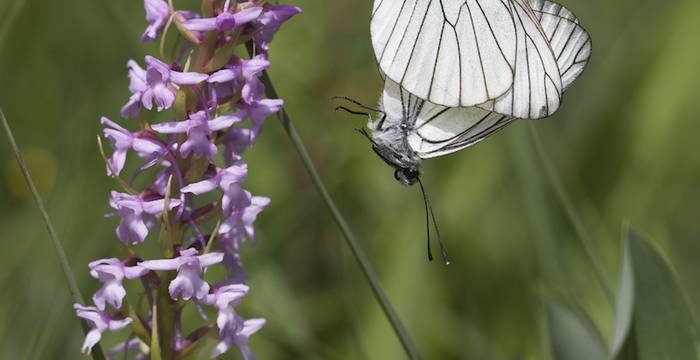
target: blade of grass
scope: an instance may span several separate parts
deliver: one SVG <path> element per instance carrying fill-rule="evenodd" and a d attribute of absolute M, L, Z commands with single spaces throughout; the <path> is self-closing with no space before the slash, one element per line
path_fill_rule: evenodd
<path fill-rule="evenodd" d="M 283 107 L 277 116 L 299 155 L 305 168 L 311 179 L 314 186 L 330 212 L 352 252 L 381 308 L 386 316 L 403 347 L 409 359 L 420 359 L 420 356 L 406 329 L 385 294 L 373 269 L 364 251 L 352 232 L 344 217 L 335 204 L 318 174 L 312 161 L 300 137 L 287 114 Z M 261 80 L 265 84 L 267 98 L 280 99 L 266 71 L 262 75 Z"/>
<path fill-rule="evenodd" d="M 61 242 L 55 230 L 41 198 L 36 188 L 13 135 L 3 112 L 0 107 L 0 118 L 8 139 L 25 180 L 39 209 L 60 264 L 70 292 L 75 303 L 84 304 L 84 301 L 69 263 Z M 104 360 L 105 358 L 100 345 L 96 344 L 93 348 L 91 354 L 94 360 Z M 85 320 L 81 320 L 82 327 L 85 334 L 90 330 L 88 325 Z"/>
<path fill-rule="evenodd" d="M 594 273 L 610 304 L 614 306 L 615 302 L 615 298 L 610 281 L 606 274 L 603 264 L 597 256 L 591 237 L 579 215 L 561 180 L 558 175 L 551 160 L 545 151 L 540 137 L 533 123 L 529 121 L 529 128 L 532 140 L 539 158 L 544 169 L 546 177 L 554 188 L 556 195 L 570 220 L 593 266 Z"/>

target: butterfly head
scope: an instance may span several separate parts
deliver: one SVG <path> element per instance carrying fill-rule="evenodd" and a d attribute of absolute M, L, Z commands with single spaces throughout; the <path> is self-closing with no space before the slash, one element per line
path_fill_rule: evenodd
<path fill-rule="evenodd" d="M 386 138 L 381 136 L 381 132 L 374 132 L 371 138 L 372 148 L 375 152 L 382 160 L 395 169 L 394 176 L 396 180 L 405 185 L 411 186 L 415 184 L 419 181 L 420 173 L 420 157 L 403 141 L 390 141 Z"/>
<path fill-rule="evenodd" d="M 415 184 L 419 181 L 420 173 L 418 168 L 415 168 L 397 168 L 394 173 L 394 176 L 396 180 L 405 185 L 411 186 Z"/>

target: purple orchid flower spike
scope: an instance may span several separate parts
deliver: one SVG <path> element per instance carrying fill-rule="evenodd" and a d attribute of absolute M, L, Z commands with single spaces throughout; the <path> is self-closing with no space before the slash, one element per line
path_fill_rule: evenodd
<path fill-rule="evenodd" d="M 137 152 L 139 156 L 153 162 L 162 156 L 167 150 L 164 145 L 154 136 L 140 136 L 146 132 L 132 133 L 124 128 L 105 117 L 101 117 L 101 123 L 110 127 L 103 130 L 104 134 L 111 142 L 111 146 L 114 150 L 113 155 L 108 159 L 107 174 L 112 175 L 110 168 L 114 171 L 114 175 L 119 175 L 125 163 L 128 150 L 132 149 Z"/>
<path fill-rule="evenodd" d="M 221 13 L 216 17 L 206 18 L 191 19 L 184 22 L 182 24 L 185 28 L 191 31 L 211 31 L 216 30 L 223 31 L 232 30 L 239 26 L 251 22 L 259 17 L 263 9 L 262 7 L 251 7 L 235 13 L 225 11 Z"/>
<path fill-rule="evenodd" d="M 188 185 L 182 188 L 180 192 L 187 193 L 192 193 L 198 195 L 209 192 L 218 187 L 223 191 L 222 204 L 223 214 L 230 215 L 236 207 L 247 206 L 250 202 L 249 196 L 243 192 L 246 192 L 239 185 L 244 181 L 247 175 L 247 164 L 240 161 L 227 168 L 223 169 L 213 169 L 214 174 L 207 179 L 199 182 Z"/>
<path fill-rule="evenodd" d="M 207 19 L 196 13 L 175 8 L 170 0 L 143 0 L 148 24 L 140 39 L 145 42 L 160 40 L 169 21 L 173 21 L 187 41 L 174 43 L 169 63 L 147 55 L 143 67 L 133 60 L 127 62 L 130 97 L 120 112 L 124 118 L 138 118 L 139 130 L 134 131 L 102 117 L 103 131 L 113 150 L 108 160 L 108 175 L 123 177 L 131 150 L 142 160 L 142 165 L 130 172 L 128 186 L 119 179 L 129 193 L 111 192 L 110 205 L 120 218 L 115 234 L 133 256 L 123 262 L 116 258 L 100 259 L 89 264 L 90 274 L 101 282 L 101 287 L 93 296 L 94 307 L 75 305 L 76 315 L 87 320 L 91 329 L 85 339 L 82 351 L 89 352 L 107 330 L 119 330 L 138 318 L 143 319 L 147 328 L 155 325 L 151 321 L 172 324 L 171 331 L 160 334 L 160 348 L 181 355 L 211 338 L 214 325 L 219 330 L 213 358 L 237 346 L 245 360 L 254 360 L 255 356 L 248 345 L 249 337 L 266 324 L 264 319 L 244 319 L 235 311 L 249 290 L 243 265 L 242 248 L 248 242 L 254 247 L 256 240 L 254 223 L 258 214 L 270 203 L 270 198 L 255 196 L 241 187 L 249 172 L 241 154 L 254 144 L 267 117 L 282 110 L 282 99 L 265 99 L 265 84 L 261 80 L 265 70 L 269 68 L 268 45 L 282 23 L 301 11 L 295 6 L 271 5 L 264 1 L 214 1 L 205 8 Z M 180 303 L 191 302 L 207 323 L 207 306 L 217 310 L 216 324 L 202 325 L 188 335 L 184 330 L 194 327 L 180 311 L 160 311 L 168 304 L 155 300 L 163 286 L 168 286 L 168 296 Z M 141 359 L 159 355 L 133 333 L 109 352 L 110 359 L 116 355 Z M 126 302 L 128 287 L 141 283 L 143 295 L 151 306 L 134 308 L 128 319 L 123 314 L 106 312 L 107 308 L 120 310 Z M 160 260 L 140 259 L 152 251 L 140 245 L 156 226 L 162 229 L 158 243 L 151 246 L 161 251 Z M 164 123 L 153 124 L 150 116 L 143 116 L 143 110 L 162 111 L 173 107 L 178 100 L 178 106 Z M 225 272 L 217 275 L 215 287 L 203 279 L 208 267 L 220 263 Z M 243 43 L 246 39 L 253 40 L 256 54 L 250 58 L 237 56 L 245 51 Z M 213 245 L 214 253 L 198 253 L 213 233 L 218 239 Z M 187 72 L 193 54 L 208 54 L 209 60 L 196 55 L 193 68 L 205 73 Z M 223 152 L 223 166 L 215 158 L 220 146 Z M 181 109 L 178 98 L 188 93 Z M 165 199 L 171 185 L 174 198 Z M 151 271 L 166 272 L 170 276 L 159 276 Z M 221 217 L 219 210 L 225 215 L 214 224 L 212 217 Z M 126 286 L 123 280 L 140 279 Z M 241 125 L 248 118 L 251 125 Z"/>
<path fill-rule="evenodd" d="M 148 270 L 139 266 L 126 266 L 119 260 L 115 258 L 96 260 L 89 264 L 90 272 L 91 276 L 99 280 L 103 283 L 103 287 L 95 293 L 92 299 L 99 310 L 104 310 L 107 303 L 117 310 L 121 308 L 123 299 L 126 294 L 126 291 L 122 284 L 123 278 L 132 279 L 139 278 L 148 272 Z"/>
<path fill-rule="evenodd" d="M 81 351 L 84 354 L 89 354 L 93 346 L 99 342 L 103 333 L 106 331 L 117 331 L 122 329 L 131 323 L 133 319 L 127 318 L 121 318 L 106 312 L 102 311 L 95 307 L 89 307 L 78 304 L 74 304 L 74 308 L 78 317 L 85 319 L 91 329 L 86 336 Z"/>
<path fill-rule="evenodd" d="M 151 270 L 177 270 L 177 277 L 169 284 L 169 294 L 173 300 L 178 300 L 181 294 L 183 300 L 188 300 L 194 298 L 201 301 L 205 299 L 209 292 L 210 286 L 203 280 L 201 276 L 205 268 L 222 262 L 223 258 L 223 253 L 212 253 L 196 256 L 197 250 L 193 248 L 181 250 L 179 257 L 172 259 L 151 260 L 139 263 L 138 265 Z"/>
<path fill-rule="evenodd" d="M 147 64 L 146 75 L 146 84 L 147 88 L 142 92 L 141 99 L 142 105 L 147 109 L 152 109 L 153 100 L 156 104 L 157 112 L 171 107 L 174 103 L 177 92 L 175 85 L 195 85 L 207 79 L 209 75 L 192 72 L 182 72 L 171 70 L 169 65 L 151 56 L 146 56 L 145 60 Z"/>
<path fill-rule="evenodd" d="M 227 128 L 243 120 L 244 115 L 240 113 L 234 113 L 218 117 L 210 120 L 208 114 L 202 110 L 190 115 L 189 119 L 184 121 L 168 122 L 151 125 L 155 131 L 165 134 L 187 134 L 187 140 L 181 145 L 180 150 L 181 154 L 186 158 L 192 151 L 198 159 L 205 156 L 210 159 L 216 155 L 217 151 L 216 146 L 210 141 L 209 137 L 213 132 Z"/>
<path fill-rule="evenodd" d="M 164 209 L 164 199 L 159 199 L 147 201 L 136 195 L 132 195 L 111 191 L 110 206 L 117 210 L 116 214 L 123 219 L 116 230 L 117 236 L 124 244 L 137 244 L 143 242 L 149 231 L 149 226 L 151 222 L 148 216 L 162 213 Z M 169 199 L 168 206 L 169 211 L 182 204 L 182 201 L 177 199 Z"/>
<path fill-rule="evenodd" d="M 146 14 L 146 19 L 149 24 L 140 38 L 142 42 L 155 41 L 167 22 L 171 14 L 171 10 L 168 4 L 162 0 L 144 0 L 144 6 Z"/>
<path fill-rule="evenodd" d="M 249 337 L 261 329 L 265 325 L 266 320 L 262 318 L 245 320 L 232 310 L 227 313 L 223 323 L 223 327 L 219 325 L 220 330 L 219 335 L 220 342 L 216 346 L 211 355 L 212 359 L 229 350 L 231 346 L 236 345 L 239 349 L 244 360 L 255 360 L 256 358 L 254 354 L 248 345 Z M 216 323 L 219 324 L 219 318 Z"/>

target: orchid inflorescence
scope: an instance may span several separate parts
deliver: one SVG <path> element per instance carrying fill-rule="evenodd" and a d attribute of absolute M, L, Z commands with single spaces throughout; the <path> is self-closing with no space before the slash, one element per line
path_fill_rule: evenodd
<path fill-rule="evenodd" d="M 141 37 L 142 41 L 161 41 L 161 58 L 145 56 L 145 69 L 132 59 L 127 62 L 131 96 L 121 110 L 122 117 L 138 119 L 139 130 L 133 132 L 104 116 L 101 120 L 113 151 L 109 158 L 105 157 L 108 175 L 116 179 L 124 192 L 112 191 L 109 202 L 114 212 L 107 215 L 121 218 L 115 234 L 127 249 L 128 257 L 97 260 L 89 264 L 90 274 L 103 284 L 92 298 L 94 306 L 74 305 L 77 315 L 86 320 L 90 328 L 81 351 L 88 354 L 104 333 L 131 327 L 132 335 L 109 353 L 135 351 L 139 359 L 158 350 L 162 359 L 181 358 L 200 348 L 210 339 L 218 341 L 210 356 L 215 357 L 236 345 L 245 359 L 253 359 L 254 355 L 248 346 L 248 338 L 265 324 L 265 319 L 244 319 L 235 310 L 249 290 L 240 252 L 245 241 L 255 244 L 254 220 L 270 202 L 269 198 L 253 195 L 241 187 L 249 172 L 241 156 L 245 149 L 253 145 L 260 134 L 264 120 L 281 109 L 283 100 L 262 98 L 266 87 L 259 78 L 269 66 L 268 45 L 282 23 L 302 10 L 293 6 L 269 4 L 265 1 L 203 0 L 202 13 L 176 9 L 164 0 L 144 0 L 148 26 Z M 206 307 L 217 311 L 216 323 L 203 325 L 189 334 L 182 334 L 182 309 L 192 303 L 206 322 Z M 139 295 L 148 306 L 130 306 L 123 281 L 138 279 L 144 289 Z M 141 113 L 154 108 L 158 112 L 170 109 L 172 121 L 150 124 Z M 127 156 L 132 151 L 143 161 L 127 182 L 122 176 Z M 140 257 L 139 252 L 149 239 L 159 248 L 162 258 L 149 260 Z M 207 268 L 218 265 L 225 269 L 225 277 L 212 284 L 203 278 Z M 166 59 L 163 53 L 167 33 L 177 30 L 181 36 L 173 44 L 173 59 Z M 132 185 L 148 174 L 152 177 L 142 191 Z M 214 201 L 205 202 L 200 195 L 217 191 Z M 238 48 L 249 49 L 250 57 L 239 56 Z M 149 235 L 155 228 L 160 230 L 158 236 Z"/>

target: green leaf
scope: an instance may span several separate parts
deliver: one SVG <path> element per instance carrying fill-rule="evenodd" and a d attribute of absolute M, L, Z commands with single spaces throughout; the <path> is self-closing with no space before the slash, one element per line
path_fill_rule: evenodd
<path fill-rule="evenodd" d="M 616 359 L 657 360 L 698 360 L 694 336 L 695 328 L 693 316 L 684 293 L 672 268 L 656 248 L 634 229 L 628 228 L 625 235 L 625 245 L 622 275 L 613 342 L 612 353 Z"/>
<path fill-rule="evenodd" d="M 608 358 L 606 347 L 600 334 L 595 326 L 592 322 L 583 312 L 571 309 L 559 303 L 549 301 L 546 306 L 547 310 L 547 319 L 550 336 L 550 341 L 554 360 L 604 360 Z"/>

